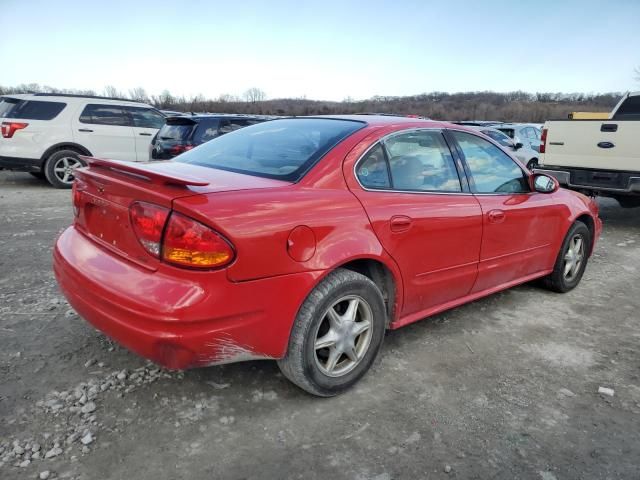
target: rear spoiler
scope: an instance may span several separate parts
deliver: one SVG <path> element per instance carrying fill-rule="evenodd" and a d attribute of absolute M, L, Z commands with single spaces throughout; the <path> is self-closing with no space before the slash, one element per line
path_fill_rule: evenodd
<path fill-rule="evenodd" d="M 86 156 L 80 156 L 90 169 L 101 169 L 108 170 L 139 178 L 152 183 L 162 185 L 197 186 L 208 186 L 210 182 L 185 175 L 181 172 L 180 164 L 172 161 L 148 162 L 140 163 L 98 158 Z"/>

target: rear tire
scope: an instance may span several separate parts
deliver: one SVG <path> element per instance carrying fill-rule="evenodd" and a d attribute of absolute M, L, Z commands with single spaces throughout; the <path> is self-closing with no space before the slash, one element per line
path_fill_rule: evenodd
<path fill-rule="evenodd" d="M 327 276 L 309 295 L 300 309 L 292 329 L 286 356 L 277 363 L 285 377 L 311 394 L 326 397 L 334 396 L 343 392 L 359 381 L 371 367 L 381 348 L 386 326 L 386 315 L 384 301 L 380 290 L 368 277 L 346 269 L 338 269 Z"/>
<path fill-rule="evenodd" d="M 560 293 L 565 293 L 575 288 L 579 283 L 584 273 L 587 264 L 592 242 L 591 233 L 587 226 L 580 221 L 576 221 L 569 230 L 563 242 L 555 263 L 553 272 L 542 280 L 543 286 L 553 291 Z"/>
<path fill-rule="evenodd" d="M 87 165 L 79 158 L 80 153 L 73 150 L 60 150 L 51 154 L 45 162 L 44 170 L 47 181 L 56 188 L 63 189 L 71 188 L 74 180 L 73 171 L 77 168 Z"/>

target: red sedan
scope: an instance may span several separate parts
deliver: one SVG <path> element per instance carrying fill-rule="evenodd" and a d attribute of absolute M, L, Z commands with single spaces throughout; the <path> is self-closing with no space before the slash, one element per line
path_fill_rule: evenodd
<path fill-rule="evenodd" d="M 214 140 L 169 161 L 140 164 L 87 158 L 88 167 L 77 171 L 73 193 L 74 223 L 59 236 L 54 253 L 54 268 L 59 285 L 72 306 L 91 324 L 137 353 L 169 368 L 179 369 L 261 358 L 276 359 L 285 376 L 315 395 L 330 396 L 346 390 L 366 373 L 380 350 L 386 329 L 393 329 L 518 284 L 540 278 L 550 289 L 566 293 L 579 283 L 602 227 L 596 204 L 584 195 L 560 189 L 554 178 L 531 173 L 489 138 L 460 126 L 402 117 L 339 116 L 280 119 L 247 127 Z"/>

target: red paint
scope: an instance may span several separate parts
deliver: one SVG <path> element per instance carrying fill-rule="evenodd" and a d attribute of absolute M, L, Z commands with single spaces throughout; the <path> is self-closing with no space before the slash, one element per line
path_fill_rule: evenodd
<path fill-rule="evenodd" d="M 390 271 L 395 285 L 394 314 L 389 327 L 396 328 L 421 318 L 549 273 L 566 232 L 579 216 L 586 215 L 594 221 L 596 240 L 601 230 L 596 203 L 579 194 L 563 190 L 550 194 L 536 193 L 497 195 L 405 193 L 362 190 L 354 175 L 354 164 L 371 145 L 386 134 L 410 128 L 465 128 L 417 119 L 385 117 L 363 117 L 369 124 L 336 146 L 296 184 L 233 173 L 170 161 L 136 165 L 96 161 L 78 172 L 73 199 L 77 215 L 72 225 L 59 237 L 54 253 L 54 272 L 69 303 L 88 321 L 135 352 L 173 369 L 254 358 L 279 358 L 285 354 L 291 328 L 303 300 L 327 273 L 353 260 L 370 259 L 381 263 Z M 199 270 L 171 264 L 145 249 L 135 229 L 145 228 L 150 240 L 157 239 L 157 227 L 142 220 L 134 226 L 129 212 L 134 201 L 152 204 L 198 222 L 226 240 L 235 252 L 230 263 L 222 268 Z"/>

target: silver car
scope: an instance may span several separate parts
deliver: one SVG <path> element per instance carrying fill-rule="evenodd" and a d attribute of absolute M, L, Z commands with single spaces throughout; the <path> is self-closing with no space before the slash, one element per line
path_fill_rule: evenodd
<path fill-rule="evenodd" d="M 522 147 L 515 153 L 516 157 L 520 160 L 531 170 L 537 166 L 538 162 L 541 133 L 542 130 L 531 124 L 503 123 L 492 127 L 507 135 L 516 144 L 521 143 Z"/>
<path fill-rule="evenodd" d="M 517 137 L 513 139 L 506 133 L 500 130 L 502 125 L 494 125 L 490 127 L 484 126 L 476 126 L 464 125 L 475 130 L 476 130 L 492 139 L 498 143 L 522 162 L 527 165 L 527 168 L 532 169 L 537 163 L 537 151 L 533 151 L 529 148 L 526 148 L 524 143 Z"/>

